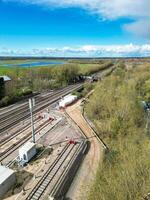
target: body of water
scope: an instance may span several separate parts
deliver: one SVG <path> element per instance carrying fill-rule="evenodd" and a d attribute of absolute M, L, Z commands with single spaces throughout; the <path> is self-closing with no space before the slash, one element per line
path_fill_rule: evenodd
<path fill-rule="evenodd" d="M 19 63 L 15 64 L 3 64 L 3 66 L 11 67 L 16 66 L 25 68 L 32 67 L 49 66 L 47 65 L 60 65 L 65 64 L 65 62 L 59 61 L 36 61 L 38 62 L 33 62 L 21 63 L 17 64 Z"/>

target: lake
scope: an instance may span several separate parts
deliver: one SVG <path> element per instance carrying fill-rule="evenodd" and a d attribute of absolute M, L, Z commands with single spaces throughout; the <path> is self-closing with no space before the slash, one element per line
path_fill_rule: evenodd
<path fill-rule="evenodd" d="M 59 61 L 37 61 L 35 62 L 31 62 L 15 64 L 3 64 L 3 66 L 11 67 L 16 66 L 24 68 L 33 67 L 45 66 L 52 65 L 60 65 L 65 64 L 65 62 Z"/>

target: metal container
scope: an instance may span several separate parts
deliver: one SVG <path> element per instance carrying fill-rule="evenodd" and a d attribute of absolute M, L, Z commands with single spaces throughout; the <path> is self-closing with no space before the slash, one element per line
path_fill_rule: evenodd
<path fill-rule="evenodd" d="M 27 163 L 35 156 L 36 152 L 36 147 L 35 143 L 29 142 L 26 143 L 26 144 L 19 149 L 19 156 L 20 162 L 25 164 L 26 163 Z"/>

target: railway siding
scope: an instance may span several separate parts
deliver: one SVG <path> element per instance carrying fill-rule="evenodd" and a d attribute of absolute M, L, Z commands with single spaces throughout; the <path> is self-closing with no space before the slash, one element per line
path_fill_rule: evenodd
<path fill-rule="evenodd" d="M 77 144 L 69 144 L 68 141 L 59 154 L 53 162 L 44 173 L 31 191 L 29 191 L 23 198 L 23 194 L 21 199 L 21 197 L 19 198 L 22 200 L 22 199 L 29 200 L 33 199 L 36 200 L 41 199 L 45 199 L 45 195 L 47 196 L 49 193 L 49 191 L 53 191 L 53 189 L 56 190 L 56 185 L 61 183 L 62 185 L 64 184 L 59 181 L 63 176 L 63 179 L 66 179 L 68 167 L 69 165 L 69 168 L 72 167 L 72 163 L 74 160 L 74 159 L 79 153 L 83 147 L 83 141 L 78 141 Z"/>
<path fill-rule="evenodd" d="M 18 148 L 21 147 L 21 146 L 32 138 L 31 133 L 30 133 L 26 135 L 17 142 L 16 141 L 15 145 L 9 147 L 6 151 L 1 154 L 0 158 L 0 162 L 3 162 L 1 163 L 6 164 L 12 160 L 12 153 L 13 155 L 16 151 L 16 157 L 18 154 Z M 38 129 L 36 133 L 37 134 L 36 138 L 36 142 L 37 141 L 52 129 L 58 124 L 61 119 L 62 118 L 58 118 L 57 120 L 52 123 L 54 124 L 49 124 L 47 121 L 46 125 L 45 123 L 43 128 L 43 126 Z M 40 131 L 40 135 L 38 134 Z"/>
<path fill-rule="evenodd" d="M 80 200 L 82 195 L 82 199 L 87 199 L 87 197 L 89 186 L 94 179 L 95 175 L 96 175 L 96 171 L 99 165 L 99 162 L 101 162 L 103 158 L 105 150 L 105 147 L 102 142 L 100 142 L 89 125 L 84 118 L 82 114 L 82 108 L 81 106 L 82 100 L 79 100 L 77 103 L 71 106 L 66 109 L 67 114 L 69 115 L 73 122 L 75 122 L 80 129 L 84 135 L 89 141 L 90 143 L 90 147 L 88 153 L 85 157 L 84 161 L 81 166 L 79 171 L 78 172 L 77 178 L 75 178 L 67 194 L 67 197 L 73 199 Z M 83 190 L 81 189 L 84 188 Z"/>
<path fill-rule="evenodd" d="M 66 166 L 58 181 L 56 183 L 52 189 L 48 189 L 50 190 L 49 194 L 49 198 L 52 199 L 58 199 L 64 197 L 65 197 L 66 192 L 67 192 L 74 177 L 84 157 L 85 152 L 87 148 L 87 141 L 85 140 L 83 140 L 80 144 L 76 150 L 73 154 L 71 159 L 69 159 L 69 161 Z"/>

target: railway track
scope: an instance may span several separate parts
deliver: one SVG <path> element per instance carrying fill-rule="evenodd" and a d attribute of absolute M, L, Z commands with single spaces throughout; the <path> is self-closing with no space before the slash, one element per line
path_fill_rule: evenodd
<path fill-rule="evenodd" d="M 31 133 L 33 132 L 30 132 L 27 134 L 14 144 L 7 148 L 4 152 L 0 153 L 0 162 L 1 162 L 14 152 L 18 149 L 28 141 L 32 138 L 32 137 Z M 37 127 L 35 130 L 35 135 L 49 124 L 48 120 L 47 122 L 42 125 L 44 126 Z M 7 143 L 6 141 L 5 144 Z"/>
<path fill-rule="evenodd" d="M 32 190 L 28 196 L 27 195 L 26 200 L 36 200 L 40 199 L 44 192 L 47 188 L 49 185 L 54 179 L 57 174 L 57 173 L 62 165 L 63 165 L 65 161 L 68 157 L 72 151 L 75 147 L 77 145 L 71 144 L 67 144 L 64 148 L 60 154 L 56 159 L 45 173 L 40 180 Z"/>
<path fill-rule="evenodd" d="M 28 109 L 28 103 L 26 100 L 26 102 L 22 104 L 16 108 L 13 108 L 9 110 L 6 110 L 4 113 L 4 110 L 1 114 L 0 112 L 0 120 L 4 120 L 5 122 L 5 118 L 6 120 L 9 116 L 11 112 L 11 114 L 15 114 L 15 113 L 17 109 L 17 112 L 21 111 L 25 109 Z M 38 96 L 34 96 L 34 97 L 37 103 L 38 102 L 39 102 L 43 100 L 43 97 Z"/>
<path fill-rule="evenodd" d="M 31 123 L 28 123 L 26 126 L 18 130 L 12 134 L 7 136 L 8 137 L 3 138 L 0 142 L 0 148 L 2 148 L 2 146 L 3 146 L 13 139 L 18 136 L 25 131 L 31 127 Z M 41 119 L 37 119 L 34 123 L 36 124 L 36 123 L 40 122 Z"/>
<path fill-rule="evenodd" d="M 28 124 L 23 128 L 18 131 L 14 132 L 13 134 L 6 137 L 0 141 L 0 148 L 3 148 L 1 147 L 5 145 L 13 139 L 20 135 L 24 132 L 28 130 L 31 126 L 31 123 Z M 41 125 L 39 126 L 36 128 L 35 127 L 35 131 L 39 129 L 41 126 Z M 36 119 L 38 120 L 34 123 L 36 123 L 40 122 L 41 119 Z M 46 123 L 46 122 L 43 123 L 42 126 Z M 31 131 L 30 132 L 31 134 Z"/>
<path fill-rule="evenodd" d="M 87 147 L 88 145 L 86 140 L 82 140 L 81 142 L 73 153 L 70 157 L 65 165 L 63 172 L 60 174 L 59 179 L 56 180 L 53 186 L 48 189 L 48 193 L 49 199 L 64 199 L 64 198 L 75 175 L 80 165 L 80 163 L 84 157 L 84 156 L 86 153 Z"/>
<path fill-rule="evenodd" d="M 5 111 L 6 112 L 1 114 L 0 112 L 0 122 L 1 120 L 5 121 L 10 115 L 11 114 L 16 114 L 21 112 L 29 108 L 28 101 L 26 103 L 22 103 L 24 104 L 19 106 L 20 107 L 15 108 Z M 70 87 L 75 86 L 73 85 L 67 87 L 66 88 L 57 90 L 54 92 L 47 95 L 43 97 L 39 96 L 36 96 L 34 97 L 37 105 L 44 101 L 45 101 L 51 97 L 52 97 L 58 93 L 58 94 L 63 91 L 64 91 Z"/>
<path fill-rule="evenodd" d="M 7 112 L 7 115 L 1 116 L 0 121 L 0 133 L 6 130 L 12 126 L 15 125 L 21 121 L 25 119 L 30 116 L 29 109 L 28 110 L 28 105 L 25 105 L 21 108 L 20 108 L 17 110 L 14 109 L 13 111 Z M 47 96 L 41 101 L 38 102 L 35 109 L 34 114 L 45 108 L 56 101 L 61 97 L 65 95 L 66 95 L 74 90 L 79 88 L 82 87 L 82 84 L 75 84 L 77 85 L 72 85 L 67 87 L 62 90 L 56 92 Z"/>

